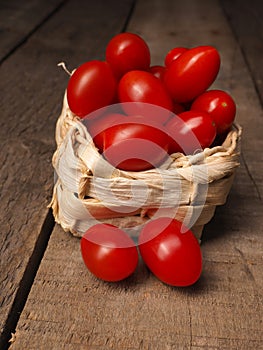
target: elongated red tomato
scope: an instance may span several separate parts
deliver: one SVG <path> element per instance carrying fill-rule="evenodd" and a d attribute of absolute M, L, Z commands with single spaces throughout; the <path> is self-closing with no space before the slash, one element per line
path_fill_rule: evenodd
<path fill-rule="evenodd" d="M 156 167 L 164 161 L 168 155 L 168 146 L 169 140 L 165 132 L 158 126 L 148 125 L 145 123 L 136 122 L 136 118 L 133 118 L 133 122 L 130 122 L 123 124 L 113 126 L 107 129 L 102 133 L 103 147 L 103 155 L 112 165 L 120 169 L 128 171 L 142 171 Z"/>
<path fill-rule="evenodd" d="M 176 59 L 183 53 L 188 50 L 187 48 L 183 47 L 175 47 L 169 51 L 165 57 L 165 66 L 167 67 Z"/>
<path fill-rule="evenodd" d="M 139 35 L 132 33 L 125 32 L 118 34 L 111 39 L 108 44 L 106 48 L 106 60 L 111 66 L 117 78 L 119 78 L 127 72 L 131 70 L 148 70 L 150 63 L 150 51 L 148 46 L 146 42 Z"/>
<path fill-rule="evenodd" d="M 69 107 L 73 113 L 82 118 L 86 116 L 90 113 L 96 110 L 112 103 L 116 95 L 117 82 L 109 65 L 107 62 L 96 60 L 92 60 L 83 64 L 75 70 L 69 80 L 67 88 L 67 98 Z"/>
<path fill-rule="evenodd" d="M 103 280 L 112 282 L 119 281 L 128 277 L 135 271 L 138 261 L 138 251 L 132 239 L 122 230 L 112 225 L 106 224 L 96 224 L 86 231 L 84 235 L 81 239 L 81 249 L 82 257 L 87 268 L 97 277 Z"/>
<path fill-rule="evenodd" d="M 157 78 L 148 72 L 135 70 L 127 73 L 123 76 L 119 83 L 118 90 L 118 94 L 120 102 L 137 102 L 129 105 L 124 105 L 125 112 L 130 115 L 142 114 L 146 117 L 151 118 L 151 114 L 155 114 L 154 110 L 149 111 L 144 109 L 141 109 L 141 105 L 136 103 L 145 103 L 160 106 L 168 111 L 172 111 L 173 107 L 173 103 L 171 98 L 167 92 L 161 80 Z M 170 113 L 165 113 L 164 110 L 161 116 L 160 114 L 160 120 L 162 123 L 166 121 Z"/>
<path fill-rule="evenodd" d="M 229 93 L 225 91 L 221 90 L 210 90 L 205 92 L 196 98 L 193 102 L 191 106 L 191 110 L 208 112 L 214 121 L 216 126 L 217 132 L 218 134 L 222 134 L 226 132 L 230 128 L 234 121 L 236 113 L 236 106 L 235 102 Z"/>
<path fill-rule="evenodd" d="M 139 250 L 143 260 L 145 263 L 155 276 L 165 283 L 174 286 L 188 286 L 194 284 L 200 277 L 202 270 L 202 256 L 200 246 L 194 234 L 189 230 L 179 221 L 166 217 L 162 217 L 148 222 L 143 228 L 139 237 Z"/>
<path fill-rule="evenodd" d="M 220 65 L 220 57 L 217 49 L 211 46 L 198 46 L 184 52 L 168 66 L 164 76 L 164 82 L 173 99 L 177 102 L 189 102 L 205 91 L 214 81 L 219 71 Z"/>
<path fill-rule="evenodd" d="M 169 149 L 169 153 L 182 152 L 186 154 L 193 154 L 195 151 L 203 149 L 210 146 L 214 140 L 216 136 L 216 130 L 215 125 L 211 117 L 207 112 L 191 111 L 185 111 L 173 117 L 169 120 L 165 126 L 168 134 L 171 136 L 170 141 Z"/>
<path fill-rule="evenodd" d="M 129 119 L 124 114 L 116 113 L 109 113 L 93 120 L 89 121 L 86 124 L 95 144 L 102 153 L 103 151 L 103 131 L 115 125 L 121 124 L 121 123 L 125 122 L 125 119 Z"/>
<path fill-rule="evenodd" d="M 166 67 L 159 65 L 154 65 L 149 68 L 149 72 L 153 74 L 153 75 L 161 80 L 163 80 L 164 75 L 166 68 Z"/>

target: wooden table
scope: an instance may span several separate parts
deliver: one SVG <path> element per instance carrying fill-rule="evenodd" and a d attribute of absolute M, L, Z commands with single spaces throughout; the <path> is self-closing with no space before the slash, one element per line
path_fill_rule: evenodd
<path fill-rule="evenodd" d="M 262 42 L 263 30 L 261 1 L 239 1 L 191 0 L 177 1 L 161 0 L 83 1 L 79 0 L 17 1 L 13 0 L 0 3 L 1 114 L 0 119 L 0 205 L 1 225 L 0 248 L 1 259 L 0 276 L 0 348 L 13 350 L 54 349 L 124 350 L 213 349 L 263 349 L 262 312 L 263 270 L 262 211 L 263 118 L 262 107 L 263 95 Z M 237 120 L 243 128 L 241 164 L 226 204 L 218 208 L 212 221 L 206 226 L 201 247 L 204 259 L 203 273 L 198 283 L 188 288 L 172 288 L 160 282 L 141 264 L 135 274 L 127 280 L 116 284 L 105 283 L 92 276 L 85 267 L 80 254 L 79 239 L 63 231 L 60 226 L 54 224 L 52 213 L 46 208 L 52 196 L 53 179 L 52 156 L 55 149 L 54 131 L 68 77 L 56 64 L 63 60 L 71 70 L 89 59 L 103 59 L 106 44 L 112 36 L 122 31 L 139 33 L 149 44 L 152 54 L 152 64 L 162 64 L 165 52 L 175 46 L 215 45 L 221 53 L 222 67 L 214 86 L 229 91 L 236 100 L 238 109 Z"/>

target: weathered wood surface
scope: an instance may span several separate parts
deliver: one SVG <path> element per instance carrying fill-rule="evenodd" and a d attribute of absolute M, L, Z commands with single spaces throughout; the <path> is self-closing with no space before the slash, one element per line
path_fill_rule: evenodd
<path fill-rule="evenodd" d="M 249 1 L 243 0 L 221 0 L 220 2 L 229 20 L 231 26 L 244 55 L 246 61 L 253 79 L 256 89 L 260 96 L 261 104 L 263 104 L 263 72 L 262 68 L 263 48 L 263 2 L 260 0 L 253 0 Z"/>
<path fill-rule="evenodd" d="M 1 145 L 0 158 L 0 217 L 1 223 L 0 254 L 1 258 L 0 267 L 0 350 L 5 348 L 22 309 L 53 226 L 53 218 L 48 213 L 47 206 L 51 199 L 53 182 L 53 170 L 51 164 L 52 153 L 55 149 L 54 133 L 55 123 L 61 107 L 63 93 L 68 77 L 56 64 L 64 58 L 72 68 L 86 60 L 96 57 L 100 58 L 104 52 L 104 47 L 109 38 L 123 29 L 131 7 L 131 1 L 127 0 L 120 5 L 118 1 L 112 1 L 107 5 L 102 0 L 82 11 L 82 2 L 73 1 L 58 8 L 59 1 L 44 1 L 32 2 L 10 1 L 0 5 L 1 20 L 0 47 L 2 61 L 0 87 L 1 97 L 0 134 Z M 103 26 L 103 30 L 93 30 Z M 38 30 L 31 29 L 38 26 Z"/>
<path fill-rule="evenodd" d="M 54 229 L 17 326 L 10 349 L 101 349 L 240 349 L 263 349 L 262 323 L 263 319 L 262 298 L 263 283 L 262 202 L 262 136 L 263 128 L 262 109 L 249 69 L 222 9 L 217 1 L 186 0 L 182 2 L 138 0 L 129 22 L 127 30 L 141 34 L 151 46 L 154 64 L 162 63 L 165 52 L 173 46 L 192 46 L 202 44 L 213 44 L 219 49 L 222 59 L 221 71 L 215 86 L 229 91 L 238 103 L 238 121 L 244 128 L 242 144 L 242 162 L 226 205 L 217 209 L 215 216 L 205 230 L 202 246 L 204 265 L 202 277 L 196 285 L 183 289 L 169 287 L 158 281 L 141 262 L 135 274 L 127 280 L 117 284 L 109 284 L 98 280 L 87 271 L 80 256 L 79 240 L 66 233 L 57 225 Z M 50 160 L 53 146 L 53 131 L 67 77 L 57 73 L 56 63 L 63 59 L 72 67 L 95 55 L 102 57 L 105 44 L 108 38 L 122 29 L 132 6 L 131 2 L 110 2 L 109 8 L 105 9 L 105 2 L 99 0 L 87 9 L 87 2 L 72 1 L 67 2 L 18 50 L 5 61 L 2 67 L 2 80 L 5 102 L 4 112 L 1 116 L 1 153 L 5 166 L 1 169 L 2 201 L 1 210 L 4 214 L 3 218 L 1 252 L 1 297 L 4 296 L 1 308 L 1 318 L 4 323 L 16 295 L 19 283 L 27 266 L 46 214 L 46 205 L 50 197 L 52 171 Z M 4 118 L 10 120 L 19 106 L 22 111 L 18 129 Z M 21 106 L 21 102 L 30 100 L 30 104 Z M 10 188 L 16 196 L 16 202 L 10 194 Z M 104 18 L 99 10 L 106 11 Z M 21 176 L 15 175 L 23 169 Z M 23 91 L 24 96 L 18 98 Z"/>
<path fill-rule="evenodd" d="M 13 1 L 2 1 L 0 15 L 1 30 L 0 35 L 1 39 L 0 48 L 1 46 L 0 58 L 0 62 L 2 62 L 6 59 L 26 41 L 45 21 L 56 12 L 65 1 L 66 0 L 49 0 L 44 2 L 40 0 L 29 0 L 25 2 Z"/>

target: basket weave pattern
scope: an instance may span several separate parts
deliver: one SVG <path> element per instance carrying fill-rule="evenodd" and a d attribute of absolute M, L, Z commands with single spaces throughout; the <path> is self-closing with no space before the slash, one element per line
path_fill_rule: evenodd
<path fill-rule="evenodd" d="M 191 228 L 197 237 L 200 238 L 204 225 L 210 221 L 214 214 L 216 206 L 224 204 L 229 193 L 239 163 L 241 128 L 235 124 L 222 145 L 207 149 L 194 155 L 186 156 L 181 153 L 172 154 L 159 168 L 138 172 L 122 171 L 113 167 L 104 159 L 95 146 L 92 139 L 85 126 L 69 109 L 65 94 L 62 110 L 56 124 L 56 139 L 57 147 L 52 160 L 56 178 L 51 205 L 56 222 L 66 231 L 70 231 L 73 235 L 82 236 L 89 226 L 99 221 L 115 224 L 120 227 L 135 227 L 142 224 L 151 218 L 161 216 L 175 217 Z"/>

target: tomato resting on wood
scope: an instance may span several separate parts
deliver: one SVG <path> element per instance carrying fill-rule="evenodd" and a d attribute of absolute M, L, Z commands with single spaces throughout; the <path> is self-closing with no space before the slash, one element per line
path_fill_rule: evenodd
<path fill-rule="evenodd" d="M 112 68 L 117 78 L 119 78 L 127 72 L 133 70 L 148 70 L 150 63 L 150 52 L 149 48 L 147 44 L 139 35 L 132 33 L 125 32 L 118 34 L 111 39 L 108 44 L 106 48 L 106 60 Z"/>
<path fill-rule="evenodd" d="M 119 281 L 128 277 L 135 271 L 138 261 L 138 251 L 132 239 L 122 230 L 110 224 L 96 224 L 87 230 L 81 239 L 81 251 L 82 257 L 86 266 L 92 274 L 101 279 L 110 282 Z"/>
<path fill-rule="evenodd" d="M 180 103 L 189 102 L 205 91 L 214 81 L 219 71 L 220 65 L 220 57 L 218 51 L 213 46 L 199 46 L 194 48 L 189 49 L 184 52 L 168 66 L 164 76 L 164 82 L 170 94 L 175 101 Z"/>
<path fill-rule="evenodd" d="M 78 116 L 82 118 L 86 116 L 88 119 L 88 114 L 113 102 L 116 95 L 117 83 L 112 71 L 108 63 L 103 61 L 93 60 L 83 64 L 75 70 L 69 80 L 67 88 L 67 98 L 70 110 Z"/>
<path fill-rule="evenodd" d="M 231 95 L 226 92 L 222 90 L 210 90 L 205 92 L 196 98 L 193 102 L 191 106 L 191 110 L 208 112 L 215 123 L 218 134 L 222 134 L 229 130 L 233 123 L 235 118 L 236 112 L 236 106 L 235 102 L 231 96 Z"/>
<path fill-rule="evenodd" d="M 148 222 L 143 228 L 139 236 L 139 250 L 143 260 L 145 263 L 155 276 L 165 283 L 174 286 L 188 286 L 194 284 L 200 277 L 202 269 L 202 256 L 200 246 L 196 238 L 192 232 L 183 226 L 183 224 L 177 220 L 166 217 L 162 217 Z"/>

